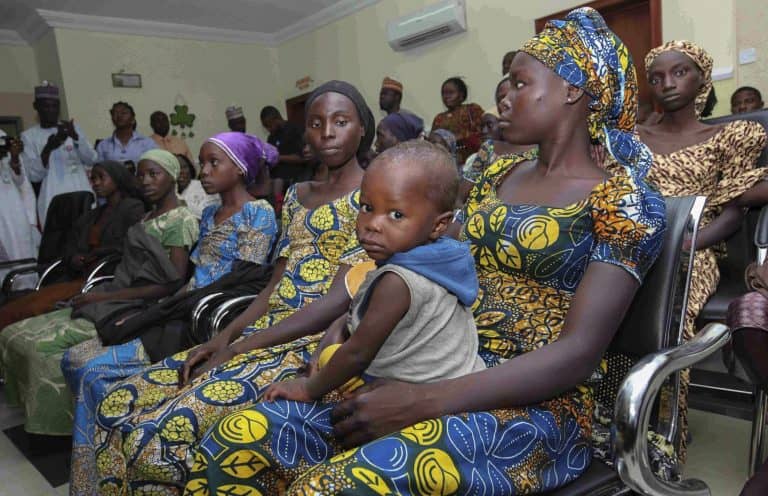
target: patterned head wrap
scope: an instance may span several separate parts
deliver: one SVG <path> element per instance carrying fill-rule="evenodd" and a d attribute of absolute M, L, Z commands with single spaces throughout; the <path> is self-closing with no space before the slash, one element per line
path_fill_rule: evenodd
<path fill-rule="evenodd" d="M 228 121 L 229 121 L 245 117 L 244 115 L 242 107 L 236 106 L 230 106 L 225 110 L 225 114 Z"/>
<path fill-rule="evenodd" d="M 255 182 L 264 166 L 271 167 L 277 163 L 279 155 L 278 151 L 274 146 L 264 142 L 257 137 L 246 133 L 234 132 L 223 132 L 205 140 L 217 146 L 232 160 L 235 165 L 243 171 L 246 182 L 249 185 Z"/>
<path fill-rule="evenodd" d="M 589 131 L 592 139 L 600 141 L 614 158 L 629 171 L 634 178 L 642 180 L 652 162 L 652 156 L 648 148 L 640 141 L 635 133 L 638 93 L 636 72 L 628 48 L 607 26 L 598 12 L 589 7 L 583 7 L 570 12 L 564 20 L 554 20 L 547 23 L 542 31 L 524 44 L 522 50 L 540 61 L 569 83 L 584 90 L 591 99 L 589 106 L 591 112 L 588 118 Z"/>
<path fill-rule="evenodd" d="M 305 110 L 308 115 L 312 103 L 320 96 L 329 92 L 334 92 L 345 96 L 353 102 L 364 129 L 365 133 L 360 143 L 357 155 L 359 157 L 367 153 L 373 142 L 375 135 L 375 120 L 372 113 L 365 100 L 356 87 L 344 81 L 332 80 L 321 85 L 316 89 L 313 92 L 305 103 Z"/>
<path fill-rule="evenodd" d="M 155 163 L 161 167 L 175 180 L 177 181 L 180 170 L 180 165 L 177 158 L 171 153 L 162 149 L 151 149 L 140 156 L 139 161 L 148 160 Z"/>
<path fill-rule="evenodd" d="M 41 85 L 34 88 L 34 95 L 35 99 L 41 99 L 43 98 L 59 100 L 59 88 L 53 84 L 46 80 L 44 80 Z"/>
<path fill-rule="evenodd" d="M 445 129 L 435 129 L 430 132 L 440 137 L 446 144 L 448 147 L 448 151 L 456 163 L 457 159 L 457 141 L 454 134 L 452 132 Z"/>
<path fill-rule="evenodd" d="M 423 133 L 423 120 L 419 117 L 410 113 L 401 111 L 392 113 L 388 115 L 378 124 L 382 126 L 395 136 L 400 143 L 418 138 Z"/>
<path fill-rule="evenodd" d="M 646 71 L 649 71 L 651 66 L 656 58 L 661 54 L 670 51 L 677 51 L 687 56 L 697 65 L 703 76 L 704 82 L 695 99 L 695 108 L 696 116 L 700 117 L 706 105 L 707 100 L 713 86 L 712 77 L 713 59 L 705 50 L 690 41 L 682 40 L 674 40 L 653 49 L 645 56 L 645 63 Z"/>

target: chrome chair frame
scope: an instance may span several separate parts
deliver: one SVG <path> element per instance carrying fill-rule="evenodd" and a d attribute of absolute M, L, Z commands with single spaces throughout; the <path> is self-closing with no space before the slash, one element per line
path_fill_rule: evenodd
<path fill-rule="evenodd" d="M 216 335 L 223 329 L 221 329 L 224 319 L 228 317 L 230 313 L 251 303 L 258 295 L 247 295 L 239 297 L 233 298 L 222 304 L 213 312 L 211 319 L 211 337 Z"/>

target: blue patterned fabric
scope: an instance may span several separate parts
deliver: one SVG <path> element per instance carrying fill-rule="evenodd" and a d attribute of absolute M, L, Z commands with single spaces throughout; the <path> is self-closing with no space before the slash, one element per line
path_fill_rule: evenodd
<path fill-rule="evenodd" d="M 638 91 L 636 71 L 628 48 L 608 27 L 599 13 L 590 7 L 583 7 L 572 11 L 562 20 L 549 21 L 541 32 L 525 43 L 521 49 L 539 60 L 572 85 L 584 89 L 591 98 L 590 106 L 589 127 L 592 138 L 601 142 L 615 159 L 628 170 L 636 180 L 643 180 L 652 163 L 652 156 L 649 149 L 639 139 L 635 131 L 638 97 Z"/>
<path fill-rule="evenodd" d="M 551 490 L 576 478 L 588 467 L 592 454 L 590 443 L 593 407 L 592 387 L 605 372 L 602 363 L 589 382 L 539 405 L 444 417 L 425 421 L 351 451 L 342 452 L 330 434 L 329 412 L 334 405 L 333 400 L 305 404 L 282 400 L 234 413 L 212 426 L 200 443 L 185 494 L 215 494 L 233 488 L 244 494 L 275 494 L 288 482 L 292 495 L 374 494 L 489 494 L 507 495 Z M 469 241 L 481 289 L 473 307 L 480 343 L 479 354 L 490 368 L 558 340 L 574 295 L 590 262 L 616 264 L 641 282 L 661 250 L 665 226 L 665 206 L 661 196 L 628 176 L 615 176 L 595 186 L 588 198 L 562 208 L 533 205 L 507 205 L 496 196 L 496 188 L 511 169 L 526 158 L 520 156 L 501 159 L 487 169 L 481 181 L 472 190 L 465 211 L 466 222 L 460 238 Z"/>
<path fill-rule="evenodd" d="M 277 235 L 278 228 L 273 208 L 265 200 L 257 200 L 246 203 L 241 210 L 219 224 L 215 225 L 215 217 L 220 205 L 211 205 L 204 210 L 200 224 L 200 240 L 190 257 L 195 266 L 193 289 L 207 286 L 231 271 L 233 263 L 238 260 L 260 264 L 266 264 Z"/>

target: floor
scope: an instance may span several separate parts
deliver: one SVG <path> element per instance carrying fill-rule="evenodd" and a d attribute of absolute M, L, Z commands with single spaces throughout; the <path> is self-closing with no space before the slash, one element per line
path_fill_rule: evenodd
<path fill-rule="evenodd" d="M 58 442 L 46 438 L 43 451 L 40 439 L 30 439 L 20 426 L 23 420 L 20 409 L 9 407 L 0 391 L 0 496 L 44 496 L 68 494 L 67 473 L 68 462 L 66 458 L 68 439 L 63 438 Z M 745 420 L 699 410 L 690 410 L 690 422 L 692 439 L 685 476 L 704 480 L 709 484 L 713 496 L 737 496 L 745 481 L 750 424 Z"/>

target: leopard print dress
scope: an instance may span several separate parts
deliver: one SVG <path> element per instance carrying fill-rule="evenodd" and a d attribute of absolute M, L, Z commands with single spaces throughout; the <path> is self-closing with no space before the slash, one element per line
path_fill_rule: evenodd
<path fill-rule="evenodd" d="M 724 205 L 742 194 L 768 175 L 768 169 L 756 167 L 758 158 L 766 143 L 766 131 L 759 123 L 748 121 L 734 121 L 727 124 L 710 138 L 697 144 L 666 154 L 653 153 L 653 164 L 646 177 L 646 181 L 666 197 L 699 195 L 706 196 L 707 200 L 699 228 L 704 228 L 720 214 Z M 684 327 L 684 340 L 691 339 L 697 332 L 695 321 L 702 308 L 714 293 L 720 280 L 717 258 L 725 253 L 719 246 L 698 250 L 695 254 Z M 666 444 L 663 436 L 652 435 L 650 439 L 651 447 L 650 458 L 656 474 L 665 479 L 679 478 L 679 464 L 685 462 L 686 456 L 688 370 L 681 373 L 680 408 L 680 444 L 677 450 Z M 608 442 L 609 436 L 598 436 L 602 429 L 596 428 L 598 435 L 594 441 L 599 446 Z M 620 169 L 609 163 L 608 170 L 620 174 Z M 662 405 L 668 402 L 662 389 Z M 610 422 L 610 414 L 604 412 L 605 420 Z M 607 426 L 600 418 L 596 418 L 597 423 Z"/>

